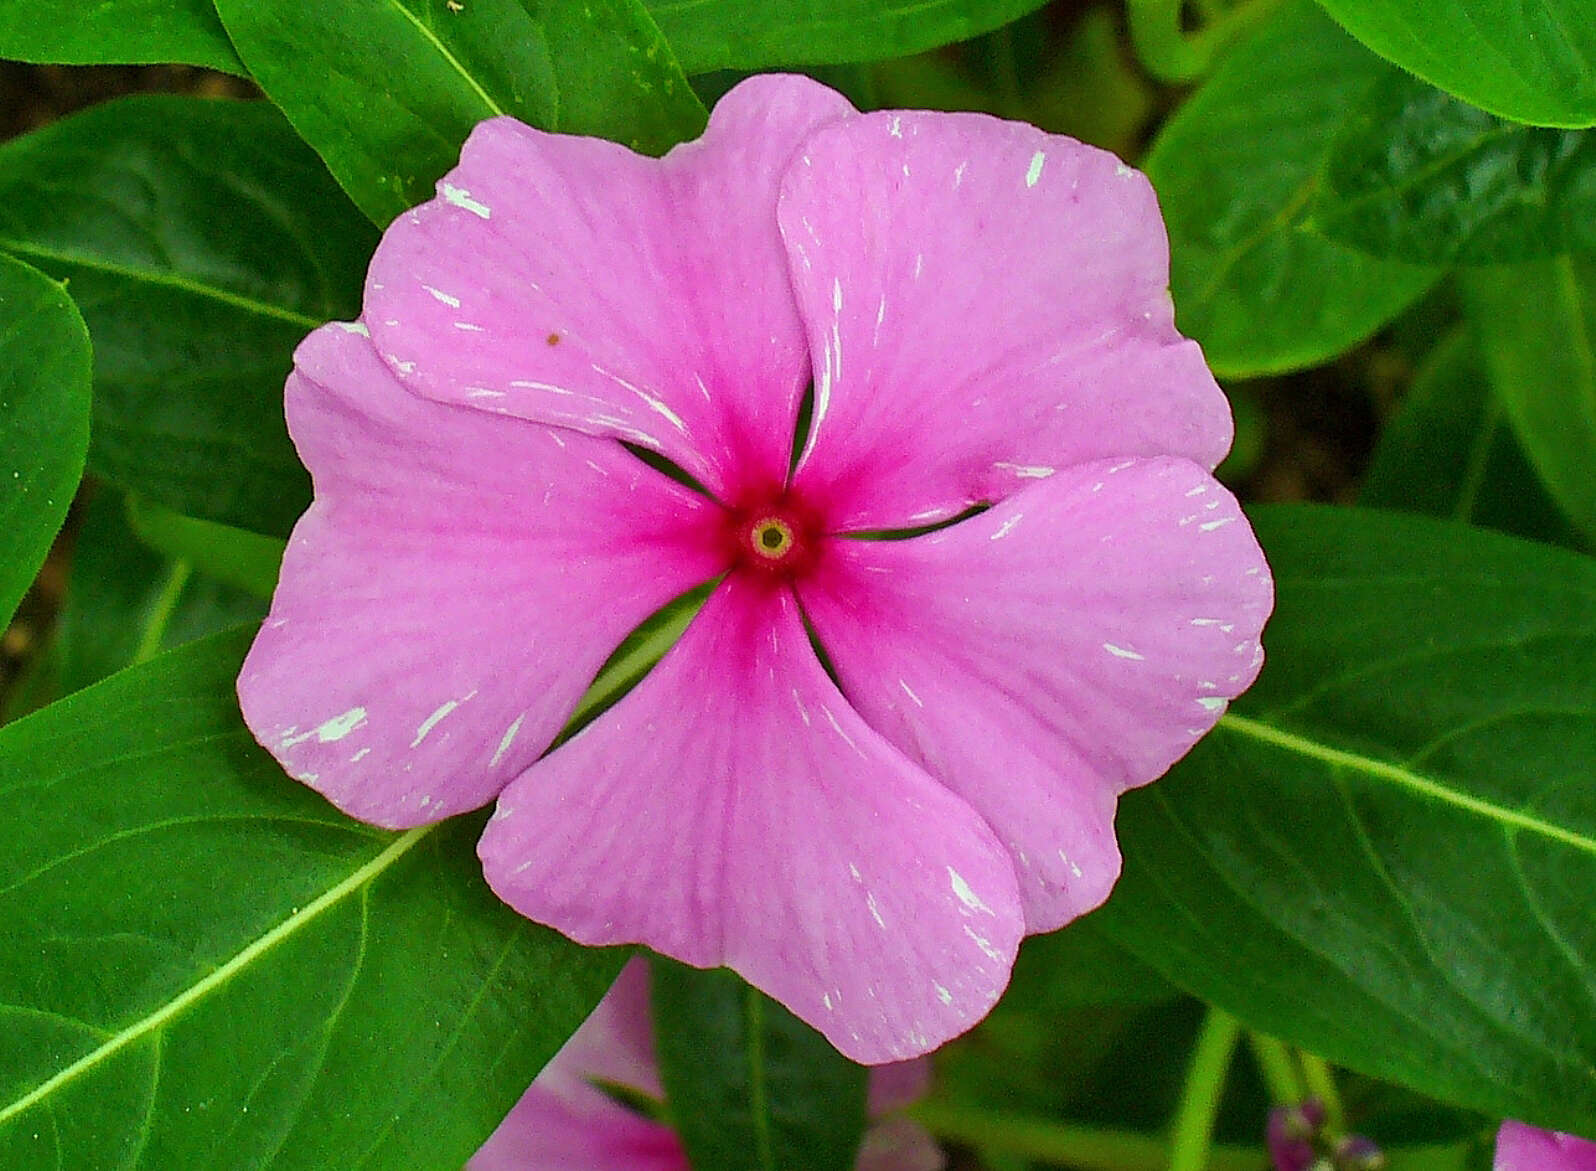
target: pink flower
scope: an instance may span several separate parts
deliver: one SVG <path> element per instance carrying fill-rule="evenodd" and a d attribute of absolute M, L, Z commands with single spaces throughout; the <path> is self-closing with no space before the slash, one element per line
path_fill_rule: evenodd
<path fill-rule="evenodd" d="M 1120 871 L 1112 824 L 1117 795 L 1160 775 L 1210 728 L 1260 667 L 1259 633 L 1272 602 L 1268 569 L 1237 503 L 1209 474 L 1231 441 L 1229 408 L 1196 347 L 1173 329 L 1164 230 L 1147 180 L 1102 151 L 983 115 L 855 113 L 839 95 L 800 77 L 747 80 L 721 101 L 703 138 L 655 160 L 598 140 L 544 134 L 502 117 L 478 126 L 437 197 L 394 222 L 371 264 L 362 324 L 324 326 L 301 345 L 286 393 L 289 424 L 317 491 L 289 546 L 276 599 L 238 683 L 248 725 L 289 771 L 354 816 L 389 827 L 418 826 L 499 800 L 479 848 L 490 884 L 515 909 L 588 945 L 640 942 L 695 966 L 728 965 L 865 1064 L 924 1054 L 981 1019 L 1004 987 L 1022 934 L 1055 929 L 1103 901 Z M 680 642 L 626 698 L 566 744 L 543 756 L 601 664 L 626 633 L 672 597 L 724 575 Z M 622 442 L 659 453 L 697 480 L 701 494 L 644 465 Z M 955 518 L 984 502 L 990 509 L 913 540 L 853 538 Z M 813 379 L 812 425 L 794 464 L 795 421 Z M 835 669 L 835 683 L 810 645 L 811 628 Z"/>
<path fill-rule="evenodd" d="M 1498 1134 L 1493 1171 L 1596 1171 L 1596 1142 L 1566 1134 L 1539 1129 L 1513 1120 L 1503 1122 Z"/>
<path fill-rule="evenodd" d="M 486 1143 L 469 1162 L 465 1171 L 689 1171 L 680 1140 L 670 1128 L 620 1103 L 594 1084 L 605 1083 L 636 1091 L 657 1101 L 664 1097 L 654 1054 L 648 998 L 648 974 L 645 960 L 632 959 L 610 992 L 533 1083 Z M 924 1095 L 930 1078 L 928 1059 L 877 1067 L 871 1073 L 869 1107 L 874 1122 L 867 1132 L 856 1164 L 858 1171 L 940 1171 L 945 1161 L 934 1140 L 918 1125 L 903 1117 L 882 1117 Z"/>

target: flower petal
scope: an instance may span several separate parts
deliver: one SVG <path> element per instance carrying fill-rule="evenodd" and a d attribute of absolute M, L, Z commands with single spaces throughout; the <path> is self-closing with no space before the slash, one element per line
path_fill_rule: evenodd
<path fill-rule="evenodd" d="M 733 574 L 713 595 L 678 644 L 618 706 L 507 788 L 479 846 L 489 883 L 515 909 L 588 945 L 639 942 L 696 966 L 726 965 L 786 1006 L 856 1061 L 877 1063 L 921 1055 L 971 1026 L 985 1014 L 1006 984 L 1022 923 L 1011 863 L 987 826 L 972 810 L 871 731 L 836 691 L 813 654 L 792 594 Z"/>
<path fill-rule="evenodd" d="M 1517 1121 L 1509 1120 L 1502 1124 L 1498 1134 L 1493 1171 L 1596 1171 L 1596 1142 L 1565 1134 L 1543 1130 Z"/>
<path fill-rule="evenodd" d="M 301 344 L 285 396 L 290 429 L 315 481 L 316 500 L 294 530 L 270 613 L 243 667 L 238 689 L 247 724 L 286 769 L 356 817 L 392 828 L 429 823 L 485 803 L 545 749 L 608 654 L 643 618 L 680 593 L 724 570 L 715 546 L 719 509 L 663 477 L 611 442 L 430 402 L 410 394 L 393 379 L 358 326 L 330 325 Z"/>
<path fill-rule="evenodd" d="M 946 1157 L 932 1136 L 922 1126 L 907 1117 L 897 1117 L 875 1123 L 866 1132 L 855 1167 L 857 1171 L 943 1171 L 947 1164 Z"/>
<path fill-rule="evenodd" d="M 1176 333 L 1168 297 L 1168 239 L 1147 179 L 1106 152 L 1026 126 L 979 115 L 887 112 L 823 127 L 809 138 L 783 183 L 778 212 L 816 372 L 813 426 L 796 482 L 812 502 L 830 512 L 838 529 L 904 527 L 955 514 L 971 503 L 1001 498 L 1063 467 L 1113 456 L 1179 455 L 1212 469 L 1230 447 L 1229 408 L 1195 345 Z"/>
<path fill-rule="evenodd" d="M 1029 932 L 1052 930 L 1103 901 L 1117 877 L 1120 862 L 1111 824 L 1118 793 L 1158 777 L 1216 723 L 1228 700 L 1249 686 L 1263 660 L 1258 635 L 1273 601 L 1267 565 L 1235 500 L 1197 464 L 1164 458 L 1102 462 L 1063 471 L 975 517 L 923 537 L 901 541 L 838 541 L 799 594 L 848 696 L 869 723 L 983 814 L 1015 857 Z"/>
<path fill-rule="evenodd" d="M 638 1115 L 589 1085 L 561 1093 L 547 1087 L 541 1077 L 525 1093 L 493 1133 L 466 1164 L 466 1171 L 686 1171 L 690 1167 L 677 1137 L 669 1127 Z"/>
<path fill-rule="evenodd" d="M 774 214 L 779 179 L 798 142 L 815 126 L 854 112 L 841 96 L 804 78 L 768 76 L 747 80 L 721 99 L 703 137 L 655 160 L 602 140 L 542 133 L 505 117 L 481 123 L 467 140 L 459 167 L 441 180 L 439 197 L 411 211 L 390 226 L 371 264 L 365 314 L 380 352 L 411 388 L 433 398 L 628 440 L 665 454 L 718 494 L 736 494 L 736 476 L 752 472 L 779 484 L 787 472 L 798 404 L 809 377 L 808 358 Z"/>

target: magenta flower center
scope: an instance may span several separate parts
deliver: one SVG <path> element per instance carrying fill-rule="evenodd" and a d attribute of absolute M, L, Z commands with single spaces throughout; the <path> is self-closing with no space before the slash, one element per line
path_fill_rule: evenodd
<path fill-rule="evenodd" d="M 733 566 L 764 576 L 773 576 L 788 580 L 801 576 L 813 566 L 823 543 L 824 527 L 813 513 L 785 490 L 755 494 L 750 503 L 728 509 L 727 535 Z"/>

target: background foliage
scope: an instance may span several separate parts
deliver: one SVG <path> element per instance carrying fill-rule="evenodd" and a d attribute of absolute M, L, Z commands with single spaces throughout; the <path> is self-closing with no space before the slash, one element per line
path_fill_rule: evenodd
<path fill-rule="evenodd" d="M 861 105 L 981 109 L 1114 148 L 1151 175 L 1170 226 L 1174 304 L 1232 394 L 1239 444 L 1221 474 L 1260 505 L 1252 514 L 1280 586 L 1261 681 L 1167 779 L 1123 802 L 1124 878 L 1101 913 L 1026 945 L 1009 994 L 987 1022 L 939 1056 L 939 1089 L 918 1115 L 976 1166 L 1162 1167 L 1169 1156 L 1258 1171 L 1267 1105 L 1330 1089 L 1339 1122 L 1380 1139 L 1395 1171 L 1475 1168 L 1503 1115 L 1596 1136 L 1596 560 L 1596 1 L 1058 0 L 157 0 L 0 0 L 0 58 L 68 64 L 185 63 L 229 75 L 171 74 L 188 93 L 110 99 L 0 144 L 0 612 L 20 611 L 0 738 L 7 849 L 0 858 L 0 1166 L 457 1168 L 602 993 L 625 956 L 581 949 L 512 915 L 481 884 L 471 819 L 395 836 L 349 821 L 278 770 L 239 721 L 231 684 L 309 486 L 281 421 L 280 389 L 298 339 L 324 319 L 353 317 L 378 228 L 430 192 L 474 122 L 497 113 L 658 153 L 699 133 L 709 104 L 745 71 L 804 67 Z M 847 1166 L 864 1126 L 864 1074 L 735 978 L 660 965 L 654 973 L 665 1084 L 695 1167 L 746 1167 L 752 1141 L 768 1167 Z M 594 688 L 597 703 L 637 676 L 668 641 L 674 618 L 630 641 Z"/>

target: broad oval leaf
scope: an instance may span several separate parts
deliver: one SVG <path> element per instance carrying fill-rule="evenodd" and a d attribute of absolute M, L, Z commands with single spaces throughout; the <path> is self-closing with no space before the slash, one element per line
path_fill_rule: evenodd
<path fill-rule="evenodd" d="M 380 225 L 431 195 L 434 182 L 458 160 L 461 144 L 476 122 L 507 113 L 539 128 L 611 138 L 652 154 L 702 131 L 706 115 L 640 0 L 329 0 L 215 0 L 222 20 L 250 71 L 327 164 L 357 204 Z"/>
<path fill-rule="evenodd" d="M 310 499 L 310 482 L 289 440 L 282 414 L 282 389 L 296 343 L 327 318 L 357 316 L 365 268 L 377 236 L 279 114 L 265 104 L 144 95 L 107 103 L 0 146 L 0 247 L 71 283 L 95 343 L 95 397 L 91 471 L 186 514 L 284 536 Z"/>
<path fill-rule="evenodd" d="M 0 57 L 32 62 L 83 65 L 169 63 L 192 64 L 241 75 L 245 72 L 209 0 L 103 0 L 89 5 L 80 0 L 31 0 L 0 6 Z"/>
<path fill-rule="evenodd" d="M 1436 344 L 1413 381 L 1399 412 L 1384 425 L 1358 500 L 1363 506 L 1395 509 L 1466 522 L 1541 541 L 1578 548 L 1582 545 L 1577 533 L 1546 492 L 1529 463 L 1495 394 L 1471 330 L 1460 326 Z"/>
<path fill-rule="evenodd" d="M 27 265 L 0 255 L 0 533 L 5 533 L 5 553 L 0 556 L 0 630 L 4 629 L 38 570 L 65 517 L 83 471 L 89 431 L 91 353 L 88 333 L 75 305 L 61 285 Z"/>
<path fill-rule="evenodd" d="M 1047 0 L 769 0 L 756 6 L 744 0 L 643 0 L 687 73 L 700 73 L 720 69 L 756 70 L 778 66 L 829 64 L 881 60 L 909 55 L 995 30 L 1042 6 Z"/>
<path fill-rule="evenodd" d="M 0 1167 L 459 1169 L 600 996 L 624 959 L 620 952 L 584 950 L 500 905 L 482 881 L 473 848 L 480 817 L 395 835 L 351 821 L 281 773 L 238 718 L 231 686 L 250 633 L 219 635 L 169 653 L 0 730 L 0 786 L 10 815 L 0 888 Z"/>
<path fill-rule="evenodd" d="M 867 1071 L 838 1054 L 822 1036 L 726 969 L 703 971 L 653 956 L 651 992 L 657 1051 L 671 1119 L 695 1171 L 851 1171 L 865 1127 Z"/>
<path fill-rule="evenodd" d="M 1165 126 L 1144 162 L 1170 227 L 1172 289 L 1180 328 L 1201 343 L 1215 372 L 1236 377 L 1284 371 L 1321 362 L 1359 342 L 1394 316 L 1439 277 L 1437 270 L 1379 260 L 1310 232 L 1297 222 L 1311 201 L 1335 133 L 1348 109 L 1392 69 L 1356 44 L 1306 0 L 1295 0 L 1226 57 L 1201 88 Z"/>
<path fill-rule="evenodd" d="M 1596 257 L 1579 255 L 1522 265 L 1468 271 L 1461 282 L 1469 317 L 1475 327 L 1496 394 L 1518 438 L 1552 497 L 1587 536 L 1596 537 L 1596 364 Z"/>
<path fill-rule="evenodd" d="M 1318 0 L 1340 23 L 1372 50 L 1436 86 L 1494 113 L 1517 121 L 1552 126 L 1596 126 L 1596 6 L 1589 0 L 1455 0 L 1441 5 L 1429 0 Z"/>
<path fill-rule="evenodd" d="M 1259 1028 L 1345 1065 L 1490 1114 L 1582 1133 L 1596 1133 L 1596 926 L 1589 896 L 1596 887 L 1596 794 L 1589 767 L 1596 754 L 1596 560 L 1471 527 L 1393 513 L 1300 505 L 1258 509 L 1252 517 L 1278 582 L 1278 608 L 1264 639 L 1269 659 L 1258 683 L 1167 778 L 1124 799 L 1117 825 L 1128 864 L 1099 922 L 1111 935 L 1175 981 Z"/>
<path fill-rule="evenodd" d="M 1596 132 L 1530 127 L 1507 122 L 1405 74 L 1395 74 L 1377 87 L 1340 130 L 1310 215 L 1314 226 L 1326 235 L 1379 256 L 1426 264 L 1491 264 L 1525 260 L 1596 247 Z"/>

